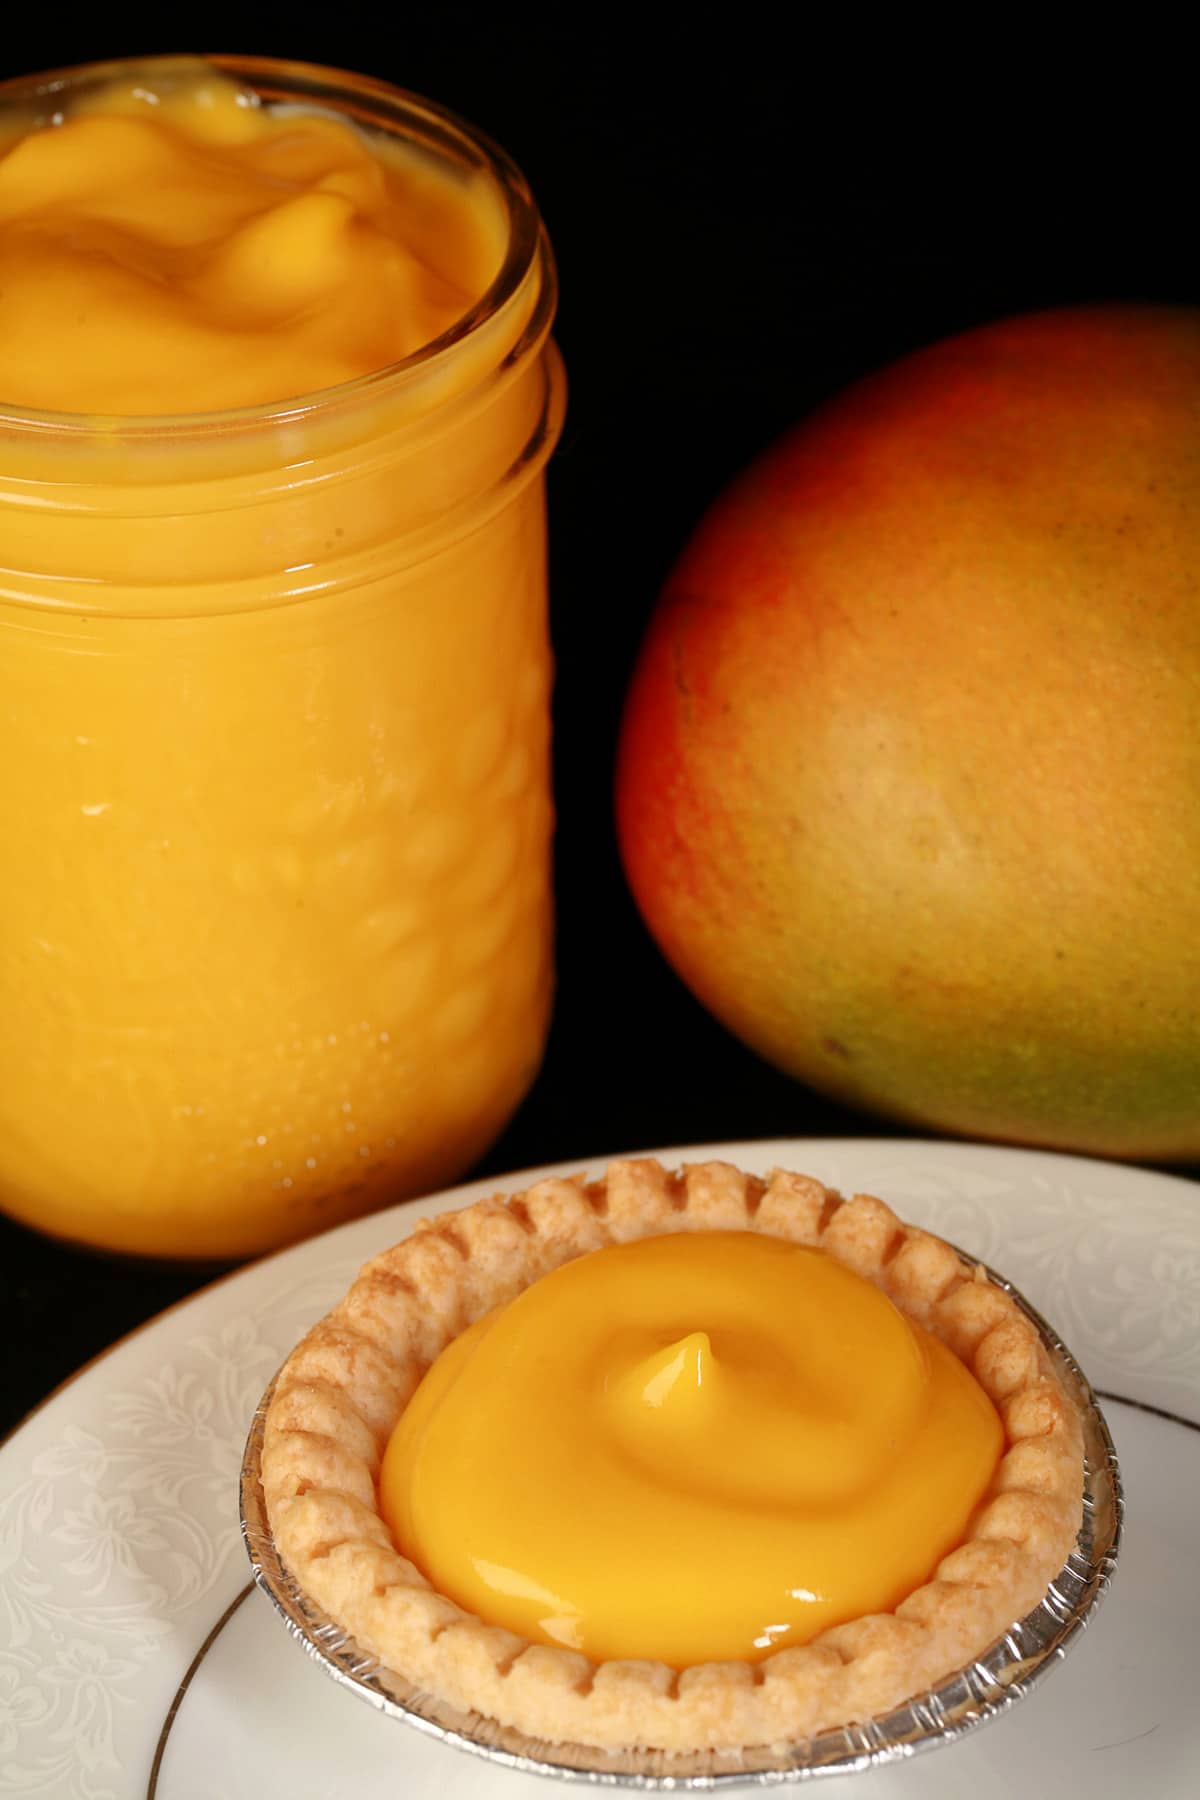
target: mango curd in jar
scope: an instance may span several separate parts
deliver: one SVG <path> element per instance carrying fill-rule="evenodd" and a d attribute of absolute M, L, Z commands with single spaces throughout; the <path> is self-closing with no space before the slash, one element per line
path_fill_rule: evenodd
<path fill-rule="evenodd" d="M 360 76 L 254 59 L 150 59 L 0 86 L 0 838 L 0 1207 L 45 1231 L 113 1250 L 194 1258 L 256 1253 L 460 1173 L 493 1139 L 533 1078 L 543 1047 L 551 992 L 550 795 L 543 468 L 561 427 L 564 381 L 549 335 L 556 285 L 543 229 L 523 179 L 502 153 L 438 108 Z"/>

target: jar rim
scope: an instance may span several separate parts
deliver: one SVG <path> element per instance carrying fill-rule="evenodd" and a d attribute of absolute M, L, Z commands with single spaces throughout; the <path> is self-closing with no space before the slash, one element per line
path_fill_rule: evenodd
<path fill-rule="evenodd" d="M 442 333 L 402 358 L 342 382 L 278 400 L 219 410 L 161 414 L 99 414 L 14 406 L 0 398 L 0 430 L 71 437 L 146 441 L 298 425 L 315 415 L 363 400 L 393 396 L 438 364 L 497 317 L 520 291 L 540 259 L 550 284 L 554 278 L 541 218 L 525 177 L 507 153 L 487 135 L 452 110 L 380 78 L 304 60 L 218 53 L 204 56 L 148 55 L 84 63 L 0 80 L 0 101 L 48 99 L 80 87 L 145 74 L 161 77 L 208 68 L 242 81 L 265 100 L 306 101 L 365 125 L 402 126 L 426 148 L 455 154 L 492 179 L 508 216 L 508 240 L 503 262 L 486 291 Z"/>

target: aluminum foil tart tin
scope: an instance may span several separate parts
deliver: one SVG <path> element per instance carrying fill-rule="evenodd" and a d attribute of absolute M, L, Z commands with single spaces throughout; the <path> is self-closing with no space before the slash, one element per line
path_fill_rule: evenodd
<path fill-rule="evenodd" d="M 477 1713 L 464 1713 L 412 1685 L 364 1650 L 301 1591 L 278 1555 L 267 1519 L 261 1481 L 263 1427 L 273 1383 L 258 1406 L 249 1435 L 241 1475 L 241 1527 L 255 1580 L 272 1600 L 291 1636 L 333 1679 L 385 1713 L 446 1743 L 509 1768 L 599 1786 L 674 1793 L 786 1783 L 866 1769 L 951 1743 L 1012 1708 L 1062 1660 L 1095 1613 L 1111 1582 L 1120 1542 L 1124 1498 L 1113 1443 L 1093 1392 L 1067 1348 L 1012 1284 L 985 1267 L 988 1278 L 1009 1293 L 1032 1321 L 1064 1381 L 1079 1402 L 1083 1419 L 1085 1473 L 1082 1523 L 1074 1548 L 1040 1605 L 1017 1622 L 978 1661 L 890 1713 L 807 1739 L 742 1751 L 679 1754 L 642 1750 L 613 1751 L 531 1738 Z"/>

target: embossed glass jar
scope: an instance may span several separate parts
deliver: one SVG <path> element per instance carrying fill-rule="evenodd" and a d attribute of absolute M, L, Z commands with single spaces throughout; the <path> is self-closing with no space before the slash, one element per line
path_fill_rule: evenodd
<path fill-rule="evenodd" d="M 305 65 L 222 57 L 217 63 L 270 100 L 322 107 L 413 145 L 487 188 L 508 223 L 504 266 L 483 299 L 451 330 L 399 364 L 291 404 L 172 419 L 112 420 L 0 410 L 0 842 L 0 1206 L 33 1226 L 97 1246 L 150 1255 L 206 1257 L 252 1254 L 455 1176 L 488 1145 L 525 1092 L 542 1056 L 551 990 L 549 699 L 543 467 L 561 428 L 565 384 L 549 334 L 556 288 L 546 237 L 524 180 L 503 153 L 440 110 L 379 83 Z M 53 93 L 113 75 L 112 65 L 58 75 Z M 37 95 L 37 82 L 7 85 L 2 97 Z"/>

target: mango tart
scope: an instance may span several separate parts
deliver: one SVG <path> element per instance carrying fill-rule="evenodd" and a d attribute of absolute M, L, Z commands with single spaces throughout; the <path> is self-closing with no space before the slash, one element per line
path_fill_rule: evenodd
<path fill-rule="evenodd" d="M 1072 1549 L 1082 1516 L 1082 1423 L 1031 1322 L 1006 1292 L 939 1238 L 903 1223 L 877 1198 L 843 1198 L 813 1179 L 777 1169 L 765 1181 L 718 1162 L 668 1172 L 651 1159 L 611 1164 L 604 1180 L 555 1179 L 419 1223 L 409 1238 L 365 1265 L 344 1300 L 304 1338 L 279 1373 L 265 1421 L 261 1485 L 277 1551 L 302 1589 L 368 1651 L 417 1687 L 539 1739 L 683 1753 L 783 1743 L 888 1711 L 970 1663 L 1041 1600 Z"/>

